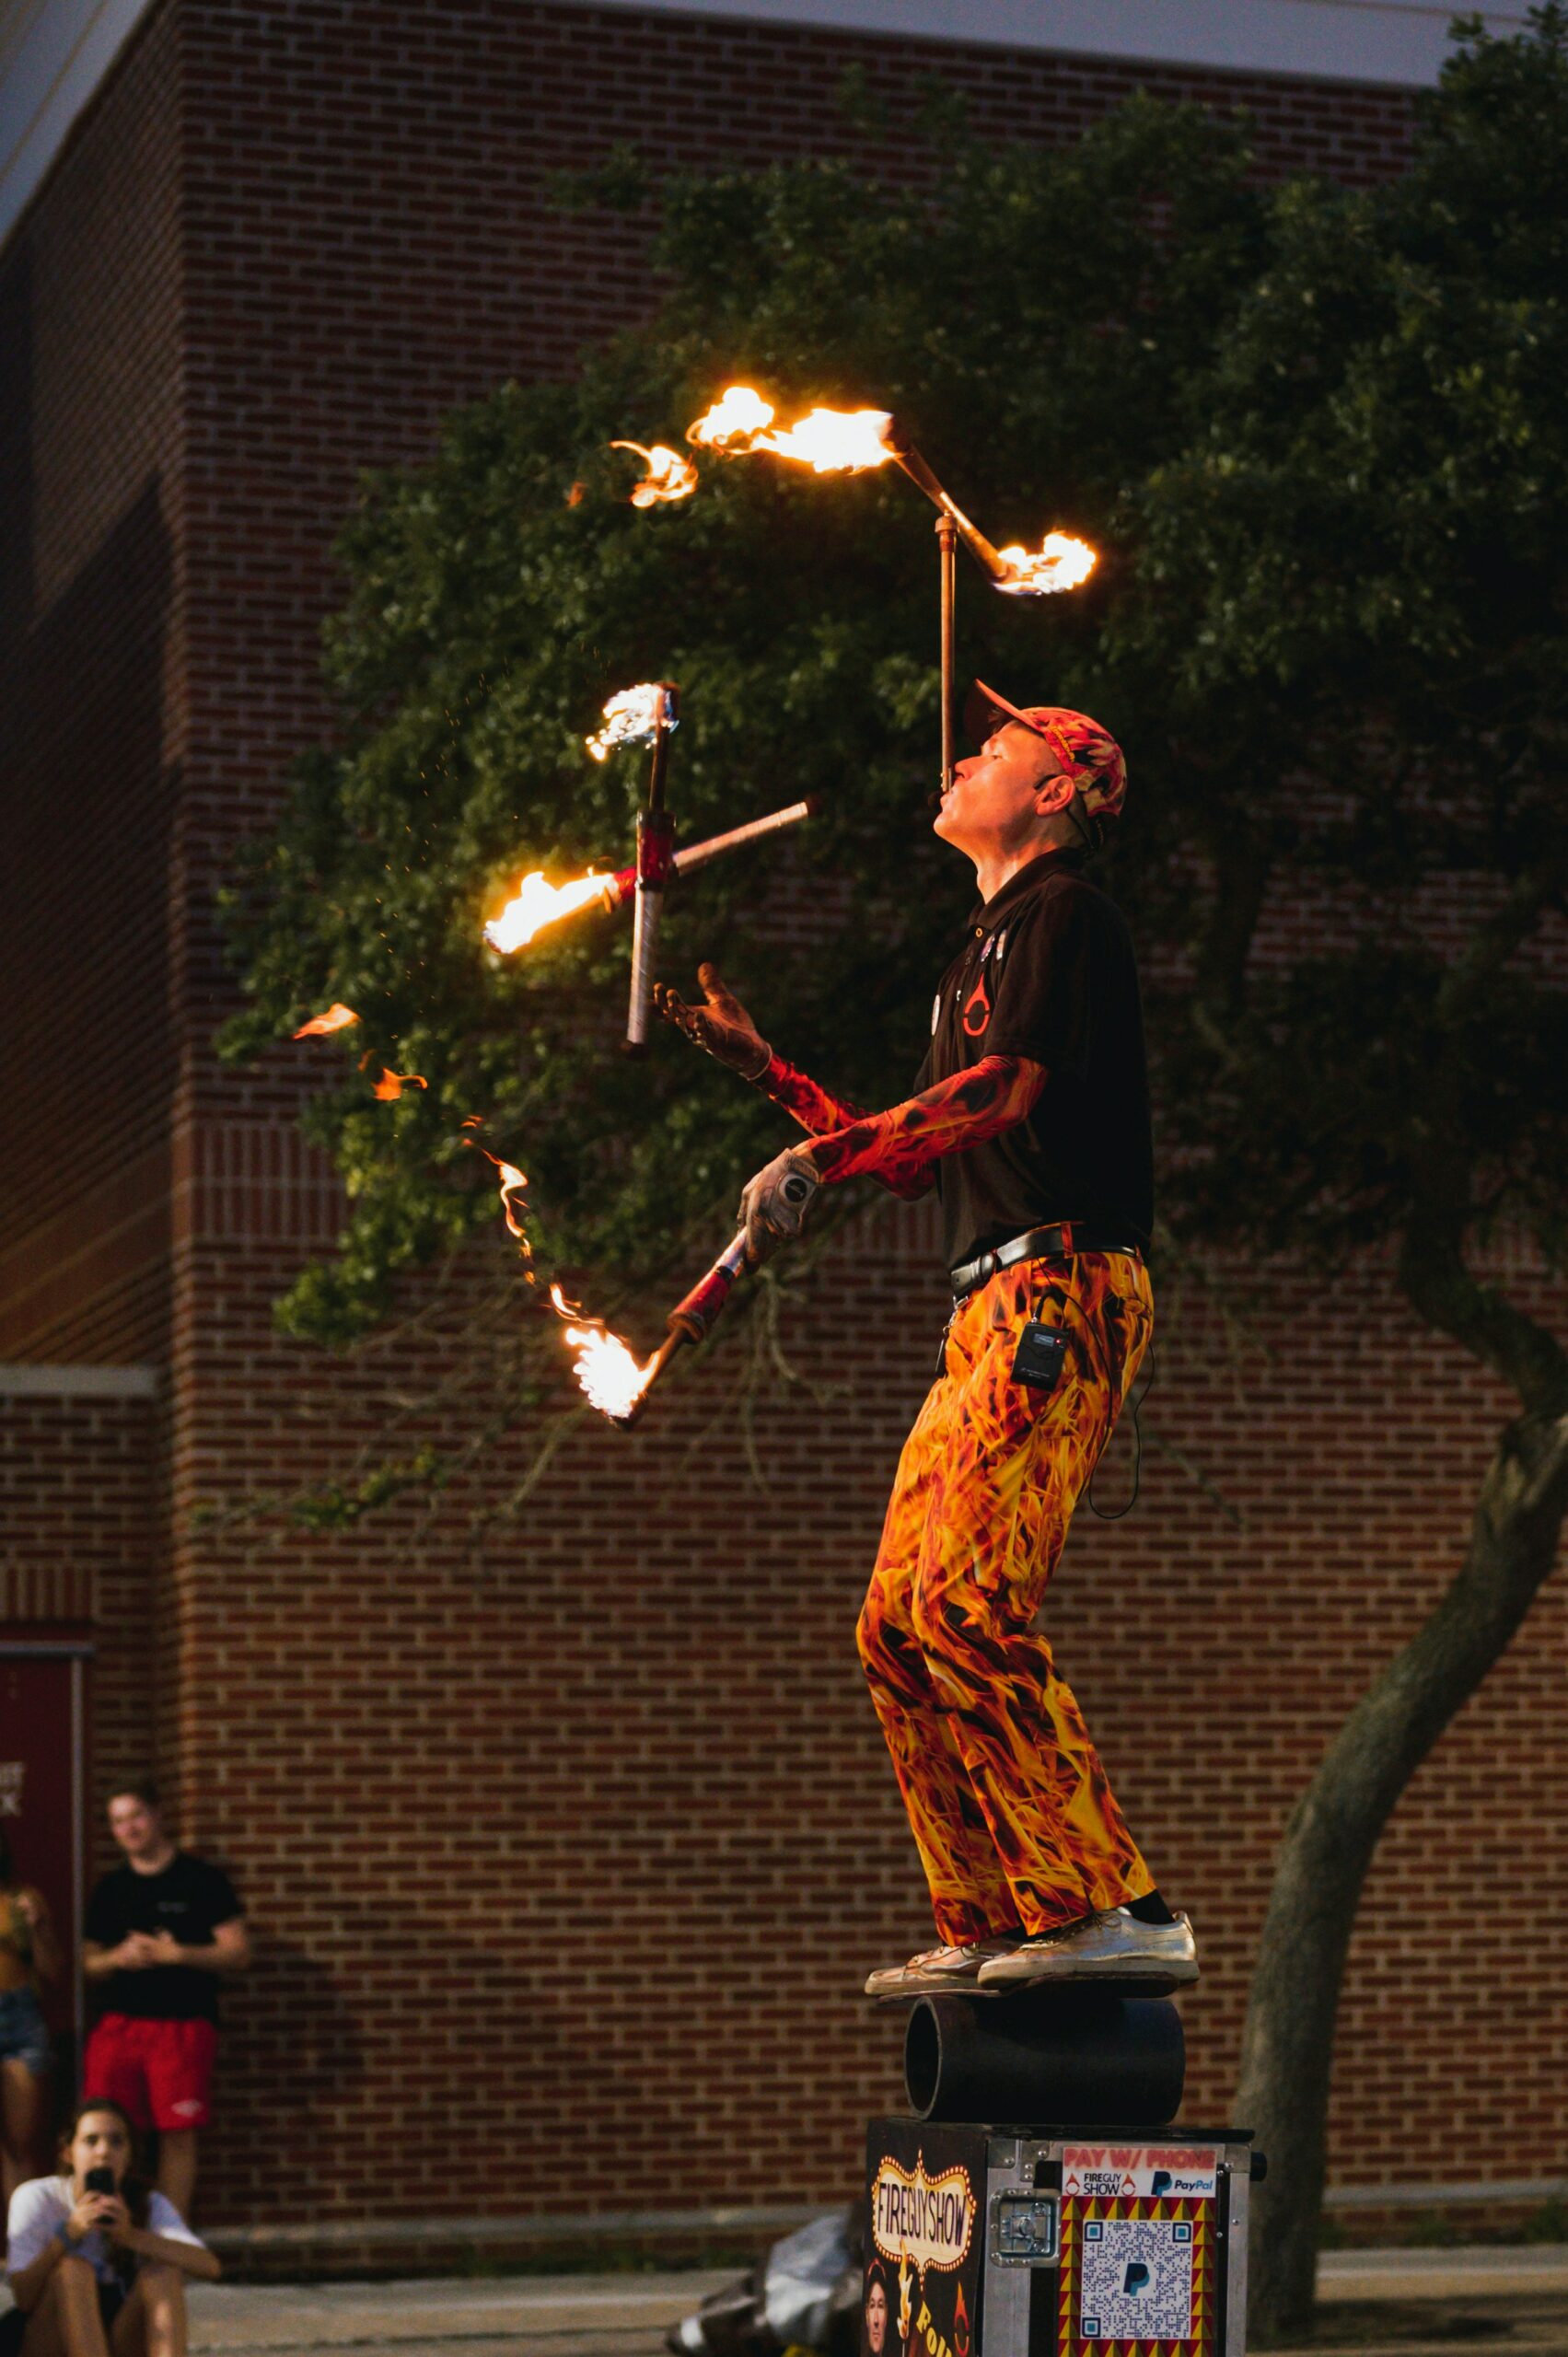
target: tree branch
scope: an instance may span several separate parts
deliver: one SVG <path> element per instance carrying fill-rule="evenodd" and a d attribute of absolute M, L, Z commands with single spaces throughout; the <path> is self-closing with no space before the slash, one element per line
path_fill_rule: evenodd
<path fill-rule="evenodd" d="M 1402 1289 L 1423 1320 L 1458 1341 L 1513 1387 L 1527 1413 L 1557 1418 L 1568 1413 L 1568 1354 L 1551 1333 L 1498 1289 L 1475 1278 L 1464 1261 L 1462 1241 L 1464 1212 L 1429 1207 L 1412 1216 L 1401 1241 L 1397 1274 Z"/>
<path fill-rule="evenodd" d="M 1437 993 L 1434 1013 L 1437 1028 L 1450 1034 L 1469 1014 L 1485 985 L 1499 973 L 1547 910 L 1560 905 L 1568 884 L 1568 842 L 1558 839 L 1545 855 L 1520 870 L 1500 907 L 1477 928 L 1462 955 L 1450 967 Z"/>

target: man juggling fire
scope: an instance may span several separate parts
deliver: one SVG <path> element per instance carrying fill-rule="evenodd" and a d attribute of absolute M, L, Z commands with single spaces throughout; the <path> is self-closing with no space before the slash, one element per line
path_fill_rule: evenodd
<path fill-rule="evenodd" d="M 859 1649 L 927 1879 L 941 1945 L 869 1976 L 866 1993 L 881 1999 L 1093 1979 L 1167 1991 L 1198 1977 L 1191 1923 L 1167 1906 L 1115 1801 L 1074 1696 L 1033 1622 L 1081 1496 L 1127 1399 L 1151 1336 L 1152 1160 L 1145 1062 L 1135 961 L 1121 915 L 1081 871 L 1125 799 L 1125 766 L 1116 741 L 1095 721 L 1062 707 L 1016 707 L 978 683 L 968 715 L 981 751 L 957 765 L 935 831 L 973 863 L 980 899 L 935 997 L 929 1053 L 910 1100 L 869 1116 L 839 1099 L 775 1053 L 710 966 L 696 1005 L 661 989 L 659 1009 L 689 1037 L 763 1090 L 810 1133 L 749 1180 L 740 1207 L 752 1248 L 798 1235 L 818 1188 L 868 1175 L 904 1198 L 938 1190 L 954 1296 L 939 1370 L 903 1449 L 858 1632 Z"/>

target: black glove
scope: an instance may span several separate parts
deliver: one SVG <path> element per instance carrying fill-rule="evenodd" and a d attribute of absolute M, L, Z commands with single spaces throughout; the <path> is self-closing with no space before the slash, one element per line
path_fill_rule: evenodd
<path fill-rule="evenodd" d="M 777 1240 L 798 1238 L 821 1178 L 808 1155 L 794 1148 L 784 1150 L 749 1181 L 742 1193 L 738 1219 L 746 1231 L 748 1258 L 754 1263 L 763 1260 Z"/>
<path fill-rule="evenodd" d="M 653 996 L 658 1014 L 679 1028 L 688 1039 L 751 1082 L 759 1078 L 770 1061 L 772 1050 L 758 1031 L 748 1011 L 728 989 L 712 963 L 700 964 L 697 977 L 705 995 L 701 1004 L 688 1004 L 668 985 L 655 983 Z"/>

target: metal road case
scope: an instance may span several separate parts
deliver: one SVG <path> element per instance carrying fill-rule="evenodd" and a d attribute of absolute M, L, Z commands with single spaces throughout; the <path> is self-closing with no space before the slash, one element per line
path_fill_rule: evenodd
<path fill-rule="evenodd" d="M 892 2119 L 873 2123 L 868 2133 L 862 2357 L 1244 2357 L 1249 2194 L 1254 2168 L 1250 2132 L 1230 2129 L 1002 2127 Z"/>

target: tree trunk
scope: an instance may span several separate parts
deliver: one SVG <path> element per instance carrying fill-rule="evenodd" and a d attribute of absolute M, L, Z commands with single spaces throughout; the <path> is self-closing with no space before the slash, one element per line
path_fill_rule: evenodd
<path fill-rule="evenodd" d="M 1345 1958 L 1364 1877 L 1379 1835 L 1407 1782 L 1457 1712 L 1504 1651 L 1552 1566 L 1568 1501 L 1568 1415 L 1527 1414 L 1504 1431 L 1483 1482 L 1464 1565 L 1429 1620 L 1362 1699 L 1327 1752 L 1283 1838 L 1252 1980 L 1235 2117 L 1256 2131 L 1269 2167 L 1256 2201 L 1251 2255 L 1250 2336 L 1265 2347 L 1304 2332 L 1313 2312 L 1332 2038 Z"/>

